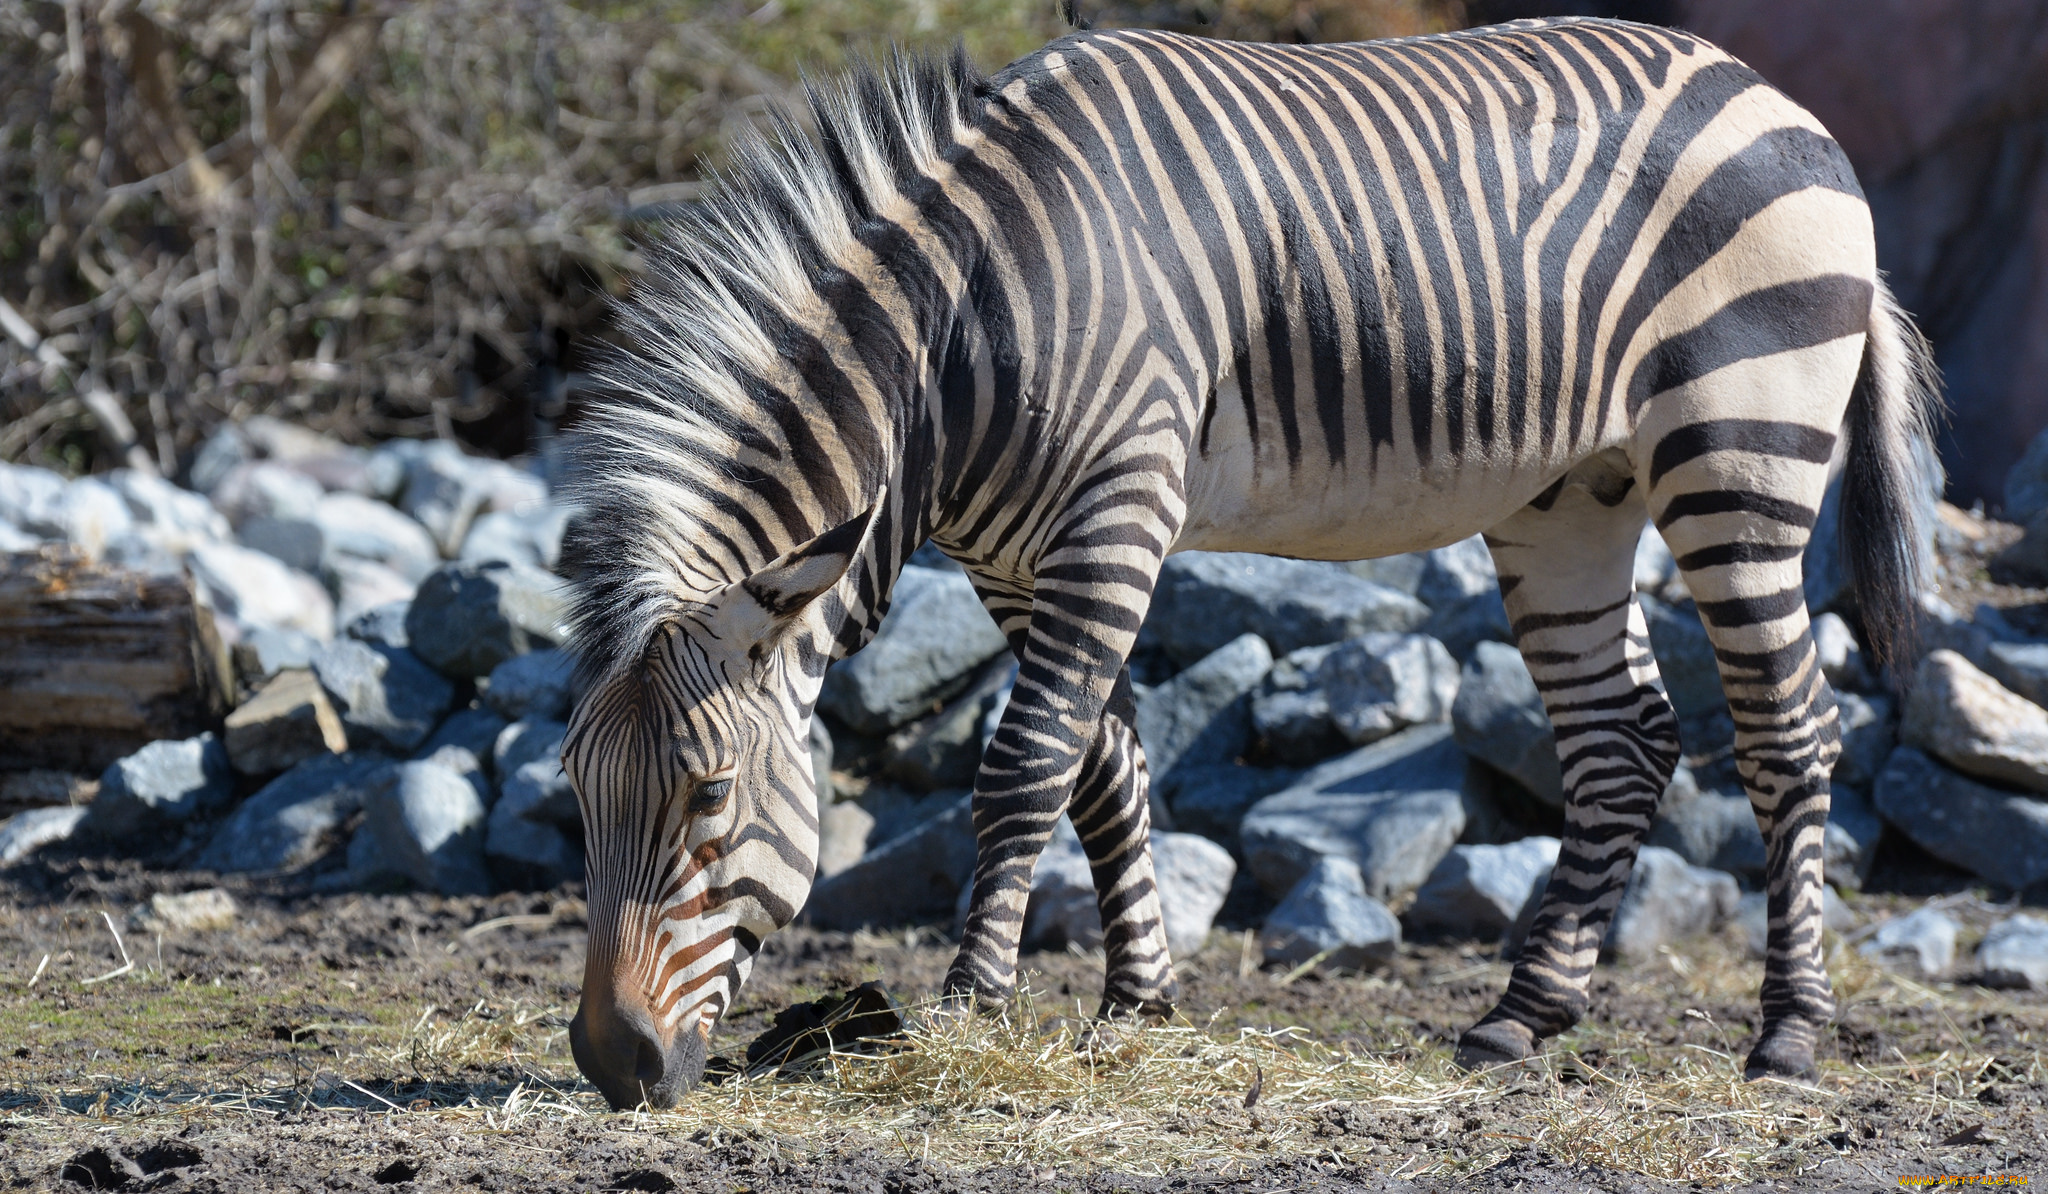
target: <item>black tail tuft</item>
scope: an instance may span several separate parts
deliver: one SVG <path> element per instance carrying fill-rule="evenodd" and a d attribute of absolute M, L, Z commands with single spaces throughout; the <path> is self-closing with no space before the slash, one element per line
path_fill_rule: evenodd
<path fill-rule="evenodd" d="M 1881 282 L 1875 291 L 1863 361 L 1847 412 L 1847 452 L 1839 511 L 1843 556 L 1872 652 L 1880 663 L 1896 664 L 1910 659 L 1917 636 L 1918 596 L 1930 584 L 1932 527 L 1926 524 L 1927 490 L 1941 488 L 1940 466 L 1932 448 L 1933 426 L 1942 409 L 1940 378 L 1928 343 Z"/>

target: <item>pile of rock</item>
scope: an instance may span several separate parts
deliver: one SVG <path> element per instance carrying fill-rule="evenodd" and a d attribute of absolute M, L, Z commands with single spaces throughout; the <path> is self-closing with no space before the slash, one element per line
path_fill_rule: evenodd
<path fill-rule="evenodd" d="M 580 817 L 556 759 L 571 699 L 571 662 L 558 647 L 566 636 L 567 592 L 553 569 L 568 516 L 535 470 L 465 454 L 451 443 L 392 442 L 373 450 L 354 449 L 279 421 L 259 418 L 221 430 L 195 458 L 186 489 L 132 470 L 68 481 L 48 470 L 0 464 L 0 550 L 28 550 L 50 540 L 69 542 L 96 558 L 148 573 L 188 570 L 233 656 L 241 699 L 217 734 L 153 743 L 109 766 L 90 807 L 26 812 L 0 828 L 0 852 L 7 862 L 68 836 L 90 849 L 137 853 L 217 871 L 271 872 L 315 868 L 323 885 L 412 886 L 456 894 L 555 882 L 582 876 Z"/>
<path fill-rule="evenodd" d="M 109 768 L 90 810 L 38 810 L 0 828 L 0 857 L 10 860 L 65 837 L 225 871 L 317 870 L 319 882 L 468 892 L 555 883 L 582 873 L 578 804 L 556 760 L 572 695 L 557 564 L 566 516 L 537 472 L 430 443 L 353 450 L 281 424 L 255 420 L 215 437 L 192 466 L 190 491 L 132 472 L 70 481 L 40 470 L 0 465 L 0 548 L 59 538 L 139 569 L 190 569 L 214 607 L 247 691 L 218 734 L 153 744 Z M 1513 949 L 1557 860 L 1565 797 L 1548 718 L 1511 637 L 1485 545 L 1477 537 L 1434 550 L 1347 565 L 1192 552 L 1166 562 L 1132 662 L 1137 724 L 1152 776 L 1155 866 L 1175 949 L 1197 949 L 1226 902 L 1264 926 L 1273 963 L 1365 965 L 1386 957 L 1403 935 L 1500 942 Z M 1832 888 L 1857 889 L 1886 834 L 2004 890 L 2048 881 L 2048 644 L 1987 605 L 1966 616 L 1930 594 L 1922 649 L 1898 691 L 1865 662 L 1826 514 L 1808 559 L 1815 642 L 1838 697 L 1842 740 L 1824 862 Z M 875 642 L 828 673 L 811 745 L 822 788 L 820 877 L 808 917 L 835 928 L 940 921 L 963 915 L 976 853 L 966 795 L 1016 675 L 1006 644 L 959 568 L 928 547 L 906 569 Z M 1732 728 L 1711 649 L 1669 550 L 1646 528 L 1636 559 L 1636 587 L 1687 748 L 1607 943 L 1614 956 L 1644 957 L 1675 938 L 1732 922 L 1762 942 L 1765 849 L 1731 760 Z M 1037 869 L 1025 928 L 1031 944 L 1090 946 L 1101 939 L 1085 845 L 1064 820 Z M 2033 538 L 1945 506 L 1936 511 L 1946 566 L 2012 570 Z M 2034 983 L 2036 929 L 2019 923 L 1987 947 L 1983 973 Z M 1878 956 L 1901 957 L 1897 928 L 1870 940 Z"/>

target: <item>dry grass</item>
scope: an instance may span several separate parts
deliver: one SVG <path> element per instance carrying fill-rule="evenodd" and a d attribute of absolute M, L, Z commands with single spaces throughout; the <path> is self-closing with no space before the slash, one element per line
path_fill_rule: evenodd
<path fill-rule="evenodd" d="M 1843 1004 L 1928 1009 L 1953 1032 L 1954 1046 L 1881 1065 L 1829 1066 L 1819 1089 L 1741 1080 L 1739 1053 L 1696 1044 L 1671 1047 L 1593 1024 L 1570 1033 L 1539 1061 L 1479 1076 L 1458 1072 L 1443 1048 L 1418 1044 L 1383 1052 L 1326 1048 L 1296 1029 L 1230 1031 L 1190 1022 L 1128 1031 L 1079 1049 L 1080 1009 L 1054 1009 L 1027 994 L 1000 1015 L 959 1020 L 914 1006 L 906 1047 L 881 1056 L 832 1054 L 801 1077 L 762 1075 L 702 1087 L 674 1112 L 633 1112 L 605 1119 L 611 1130 L 764 1140 L 801 1152 L 866 1147 L 947 1164 L 1093 1167 L 1152 1174 L 1189 1167 L 1214 1173 L 1288 1154 L 1357 1164 L 1406 1177 L 1474 1173 L 1521 1150 L 1663 1180 L 1723 1183 L 1796 1175 L 1834 1155 L 1824 1138 L 1851 1125 L 1852 1105 L 1875 1097 L 1934 1122 L 1980 1113 L 1970 1093 L 1994 1058 L 1961 1027 L 1992 1013 L 2048 1022 L 2041 1007 L 1977 989 L 1941 990 L 1877 970 L 1847 951 L 1835 963 Z M 409 1026 L 306 1025 L 343 1047 L 315 1058 L 290 1082 L 238 1090 L 151 1090 L 106 1083 L 15 1102 L 0 1118 L 265 1116 L 322 1113 L 428 1116 L 477 1131 L 508 1131 L 535 1120 L 610 1116 L 578 1079 L 567 1052 L 565 1007 L 479 1004 L 457 1013 L 429 1007 Z M 1693 969 L 1685 984 L 1711 994 L 1724 967 L 1711 949 L 1668 961 Z"/>

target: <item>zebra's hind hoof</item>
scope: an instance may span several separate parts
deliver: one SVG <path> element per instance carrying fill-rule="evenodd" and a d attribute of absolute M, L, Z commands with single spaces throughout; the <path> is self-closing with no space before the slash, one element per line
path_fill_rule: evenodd
<path fill-rule="evenodd" d="M 1534 1053 L 1534 1034 L 1525 1026 L 1510 1019 L 1477 1025 L 1461 1035 L 1454 1058 L 1455 1064 L 1467 1071 L 1483 1070 L 1524 1061 Z"/>

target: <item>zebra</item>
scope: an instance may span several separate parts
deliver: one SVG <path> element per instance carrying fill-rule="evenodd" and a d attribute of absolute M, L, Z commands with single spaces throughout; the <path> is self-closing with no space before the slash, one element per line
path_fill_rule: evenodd
<path fill-rule="evenodd" d="M 1940 400 L 1925 343 L 1881 284 L 1867 205 L 1848 161 L 1818 122 L 1737 60 L 1686 33 L 1628 23 L 1564 19 L 1369 43 L 1306 47 L 1232 43 L 1143 30 L 1077 32 L 985 78 L 965 58 L 898 55 L 808 87 L 809 130 L 791 115 L 738 149 L 713 197 L 653 241 L 587 434 L 574 613 L 582 690 L 561 755 L 585 819 L 590 943 L 571 1045 L 579 1067 L 615 1105 L 670 1106 L 702 1076 L 712 1028 L 734 1001 L 767 935 L 799 915 L 814 880 L 819 818 L 806 738 L 826 666 L 872 638 L 906 558 L 928 540 L 961 564 L 1019 661 L 1013 694 L 981 761 L 971 805 L 977 846 L 968 917 L 942 992 L 955 1008 L 991 1007 L 1013 994 L 1030 873 L 1060 814 L 1069 814 L 1091 862 L 1104 929 L 1103 1017 L 1171 1015 L 1177 995 L 1149 849 L 1148 785 L 1127 663 L 1164 557 L 1193 548 L 1346 560 L 1424 549 L 1485 533 L 1517 642 L 1555 727 L 1568 796 L 1561 853 L 1500 1001 L 1456 1045 L 1467 1068 L 1521 1060 L 1584 1014 L 1591 969 L 1681 745 L 1632 586 L 1632 557 L 1647 519 L 1669 543 L 1712 641 L 1735 725 L 1735 760 L 1768 846 L 1768 956 L 1749 1076 L 1807 1077 L 1833 1009 L 1821 943 L 1822 844 L 1839 729 L 1802 600 L 1802 557 L 1833 467 L 1842 475 L 1842 544 L 1874 655 L 1902 657 L 1924 568 L 1916 459 Z"/>

